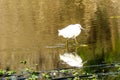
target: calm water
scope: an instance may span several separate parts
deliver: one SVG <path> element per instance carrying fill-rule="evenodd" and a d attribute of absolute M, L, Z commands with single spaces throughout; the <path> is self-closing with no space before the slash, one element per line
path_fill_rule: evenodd
<path fill-rule="evenodd" d="M 62 28 L 70 24 L 79 23 L 87 30 L 85 32 L 84 30 L 78 38 L 79 43 L 83 44 L 87 44 L 90 46 L 86 48 L 81 47 L 78 51 L 78 52 L 84 60 L 94 60 L 95 58 L 103 53 L 108 53 L 107 57 L 108 56 L 110 52 L 114 52 L 119 53 L 119 24 L 120 7 L 118 1 L 118 0 L 111 1 L 113 0 L 108 1 L 100 0 L 102 1 L 90 0 L 86 0 L 82 1 L 78 0 L 70 0 L 72 1 L 64 0 L 54 0 L 56 1 L 48 0 L 34 0 L 36 1 L 30 0 L 23 0 L 25 1 L 17 0 L 1 0 L 0 3 L 0 56 L 1 54 L 0 61 L 0 68 L 5 68 L 10 67 L 11 69 L 15 69 L 20 70 L 24 67 L 26 67 L 19 63 L 21 62 L 20 61 L 24 60 L 28 61 L 26 66 L 32 67 L 35 69 L 43 70 L 56 68 L 63 67 L 60 62 L 59 58 L 59 54 L 64 54 L 65 50 L 64 46 L 59 46 L 62 44 L 64 45 L 66 40 L 61 37 L 58 37 L 58 33 L 57 30 Z M 74 42 L 71 39 L 70 42 Z M 110 60 L 106 59 L 109 61 L 112 59 L 110 57 Z M 34 65 L 38 63 L 38 66 Z M 110 12 L 113 11 L 112 13 Z M 98 61 L 101 62 L 103 61 Z"/>

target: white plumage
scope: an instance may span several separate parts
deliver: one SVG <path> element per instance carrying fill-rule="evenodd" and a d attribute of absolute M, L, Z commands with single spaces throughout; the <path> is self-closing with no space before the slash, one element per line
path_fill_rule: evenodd
<path fill-rule="evenodd" d="M 66 27 L 60 30 L 58 30 L 58 34 L 59 36 L 63 36 L 65 38 L 75 38 L 81 33 L 81 29 L 85 29 L 83 28 L 82 28 L 80 24 L 73 24 L 69 25 Z"/>
<path fill-rule="evenodd" d="M 82 60 L 80 56 L 76 54 L 74 55 L 71 53 L 65 53 L 62 55 L 60 55 L 60 60 L 64 61 L 66 63 L 70 66 L 75 67 L 82 67 L 83 65 Z"/>

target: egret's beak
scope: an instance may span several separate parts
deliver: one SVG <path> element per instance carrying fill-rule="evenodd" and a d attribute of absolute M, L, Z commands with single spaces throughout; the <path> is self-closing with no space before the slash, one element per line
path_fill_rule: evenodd
<path fill-rule="evenodd" d="M 85 28 L 81 27 L 82 30 L 85 30 Z"/>

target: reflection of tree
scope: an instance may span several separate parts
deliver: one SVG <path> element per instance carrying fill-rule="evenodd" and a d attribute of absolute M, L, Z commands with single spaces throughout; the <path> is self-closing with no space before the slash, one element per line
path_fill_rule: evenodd
<path fill-rule="evenodd" d="M 88 42 L 93 42 L 97 43 L 95 45 L 96 47 L 94 48 L 103 48 L 105 52 L 110 51 L 115 49 L 115 38 L 116 34 L 114 32 L 115 30 L 117 34 L 118 31 L 112 26 L 117 26 L 117 21 L 115 19 L 114 23 L 112 22 L 111 21 L 110 16 L 115 14 L 116 10 L 114 8 L 114 10 L 112 9 L 113 11 L 113 13 L 111 13 L 111 6 L 112 8 L 111 4 L 111 3 L 112 2 L 108 1 L 103 2 L 105 1 L 102 2 L 102 1 L 96 6 L 98 6 L 97 9 L 96 13 L 95 11 L 95 16 L 93 18 L 91 22 L 91 27 L 92 25 L 91 29 L 90 33 L 91 33 L 90 41 Z M 115 22 L 116 24 L 114 24 Z"/>

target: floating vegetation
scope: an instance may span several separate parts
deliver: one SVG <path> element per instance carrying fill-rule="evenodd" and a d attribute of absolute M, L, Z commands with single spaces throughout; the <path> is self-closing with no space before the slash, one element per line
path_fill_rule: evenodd
<path fill-rule="evenodd" d="M 53 69 L 51 70 L 37 71 L 33 69 L 27 68 L 24 69 L 24 71 L 20 71 L 22 72 L 18 74 L 16 71 L 10 70 L 6 71 L 8 70 L 0 70 L 0 80 L 41 80 L 39 79 L 46 80 L 83 80 L 87 79 L 92 80 L 90 79 L 95 80 L 108 80 L 108 76 L 109 77 L 115 78 L 112 80 L 118 80 L 120 77 L 120 63 L 110 63 L 108 64 L 104 64 L 94 65 L 84 66 L 80 68 L 73 67 L 69 68 Z M 97 69 L 100 68 L 103 70 L 100 72 L 96 72 L 96 68 Z M 92 71 L 90 72 L 86 71 L 87 68 L 94 68 L 90 70 Z M 107 71 L 103 71 L 106 69 L 111 69 Z"/>
<path fill-rule="evenodd" d="M 46 46 L 46 48 L 52 48 L 50 49 L 54 48 L 52 49 L 59 48 L 65 48 L 65 44 L 64 44 L 60 43 L 62 44 L 50 45 Z M 73 44 L 68 46 L 71 47 L 88 47 L 88 45 L 86 44 L 79 44 L 81 45 L 77 44 L 79 45 Z"/>

